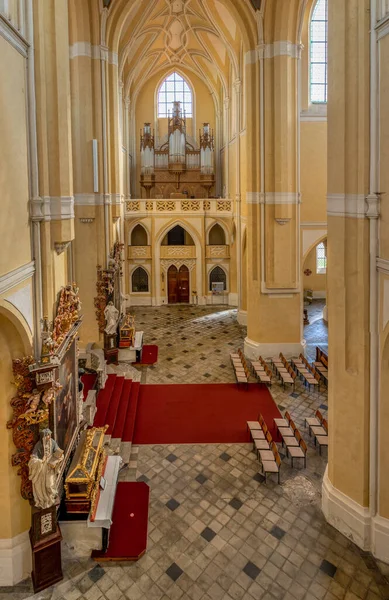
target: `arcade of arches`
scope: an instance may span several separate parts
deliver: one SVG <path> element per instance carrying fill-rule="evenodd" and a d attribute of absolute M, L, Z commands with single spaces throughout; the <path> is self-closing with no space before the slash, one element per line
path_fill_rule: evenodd
<path fill-rule="evenodd" d="M 0 0 L 0 73 L 1 77 L 0 164 L 3 213 L 0 229 L 3 248 L 0 258 L 0 399 L 1 453 L 0 586 L 24 580 L 29 567 L 29 504 L 18 495 L 19 478 L 9 459 L 14 450 L 11 433 L 4 428 L 11 414 L 11 359 L 32 353 L 39 357 L 42 316 L 53 318 L 59 289 L 76 280 L 82 302 L 81 347 L 104 344 L 95 315 L 96 265 L 106 267 L 115 241 L 124 244 L 123 293 L 127 309 L 158 319 L 168 311 L 211 310 L 217 289 L 224 310 L 233 311 L 234 326 L 245 332 L 242 347 L 247 357 L 298 356 L 305 348 L 303 321 L 304 295 L 322 300 L 328 331 L 329 378 L 328 393 L 329 449 L 321 490 L 321 508 L 328 523 L 364 551 L 389 564 L 389 456 L 384 435 L 389 428 L 388 380 L 389 356 L 389 171 L 386 167 L 389 155 L 389 3 L 385 0 L 83 0 Z M 359 598 L 388 597 L 378 586 Z M 325 589 L 327 600 L 344 596 Z"/>

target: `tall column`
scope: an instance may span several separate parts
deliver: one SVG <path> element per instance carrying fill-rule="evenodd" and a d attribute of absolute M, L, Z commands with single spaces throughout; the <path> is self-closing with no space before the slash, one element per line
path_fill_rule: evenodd
<path fill-rule="evenodd" d="M 300 261 L 300 201 L 298 152 L 299 140 L 298 63 L 300 59 L 300 47 L 290 42 L 277 42 L 267 44 L 259 49 L 259 57 L 261 62 L 259 91 L 261 103 L 260 133 L 261 137 L 261 192 L 252 193 L 248 200 L 251 205 L 251 224 L 248 229 L 250 254 L 250 262 L 258 266 L 252 271 L 259 271 L 258 281 L 253 274 L 248 285 L 248 336 L 245 342 L 245 351 L 252 358 L 261 355 L 268 357 L 281 351 L 287 355 L 299 354 L 302 348 L 301 342 Z"/>
<path fill-rule="evenodd" d="M 369 88 L 369 0 L 350 0 L 346 3 L 329 0 L 329 51 L 328 74 L 329 87 L 328 120 L 328 270 L 327 282 L 329 327 L 329 440 L 328 465 L 323 484 L 323 510 L 328 521 L 362 548 L 370 549 L 371 517 L 369 505 L 369 482 L 374 475 L 370 467 L 369 436 L 370 387 L 369 292 L 369 228 L 366 199 L 369 193 L 369 156 L 370 150 L 369 127 Z"/>
<path fill-rule="evenodd" d="M 237 79 L 234 83 L 234 89 L 236 96 L 236 188 L 235 203 L 236 221 L 237 225 L 236 229 L 237 267 L 236 272 L 237 282 L 238 312 L 241 306 L 242 286 L 242 269 L 241 224 L 241 140 L 240 136 L 241 128 L 242 87 L 242 83 L 240 79 Z"/>

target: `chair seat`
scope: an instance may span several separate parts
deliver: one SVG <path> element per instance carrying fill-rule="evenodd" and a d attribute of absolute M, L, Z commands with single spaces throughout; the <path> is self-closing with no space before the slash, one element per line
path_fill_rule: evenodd
<path fill-rule="evenodd" d="M 281 436 L 284 437 L 294 437 L 294 431 L 289 427 L 279 427 L 278 430 Z"/>
<path fill-rule="evenodd" d="M 286 437 L 285 436 L 284 441 L 286 446 L 289 450 L 289 447 L 298 447 L 299 445 L 299 444 L 298 440 L 294 437 L 288 437 L 290 436 Z"/>
<path fill-rule="evenodd" d="M 315 426 L 320 427 L 321 425 L 320 421 L 315 417 L 309 417 L 305 419 L 305 422 L 311 427 Z"/>
<path fill-rule="evenodd" d="M 288 422 L 286 419 L 282 418 L 278 418 L 274 419 L 274 424 L 278 427 L 288 427 Z"/>
<path fill-rule="evenodd" d="M 255 438 L 254 443 L 256 450 L 269 450 L 269 444 L 266 439 L 260 440 L 261 439 L 256 439 Z"/>
<path fill-rule="evenodd" d="M 326 436 L 328 435 L 327 432 L 324 428 L 325 427 L 318 426 L 320 427 L 314 426 L 310 428 L 312 432 L 316 437 L 319 436 Z"/>
<path fill-rule="evenodd" d="M 284 383 L 294 383 L 294 381 L 292 377 L 288 376 L 283 376 L 282 379 Z"/>
<path fill-rule="evenodd" d="M 261 375 L 260 378 L 261 382 L 268 383 L 272 380 L 271 379 L 269 376 L 265 375 Z"/>
<path fill-rule="evenodd" d="M 237 378 L 238 383 L 246 383 L 248 382 L 247 377 L 243 377 L 239 376 Z"/>
<path fill-rule="evenodd" d="M 296 447 L 292 447 L 288 448 L 288 451 L 291 457 L 295 458 L 300 457 L 304 458 L 305 457 L 305 453 L 304 452 L 301 448 L 300 446 Z"/>
<path fill-rule="evenodd" d="M 265 472 L 278 473 L 278 470 L 279 472 L 278 466 L 275 460 L 271 461 L 267 460 L 264 460 L 262 463 L 263 471 Z"/>
<path fill-rule="evenodd" d="M 272 451 L 268 449 L 263 449 L 259 451 L 259 455 L 262 463 L 265 461 L 269 461 L 270 462 L 274 460 L 274 455 Z"/>
<path fill-rule="evenodd" d="M 253 440 L 263 440 L 265 439 L 265 435 L 262 430 L 252 430 L 251 432 L 251 436 Z"/>
<path fill-rule="evenodd" d="M 258 421 L 247 421 L 247 427 L 251 430 L 257 430 L 261 431 L 263 429 Z"/>
<path fill-rule="evenodd" d="M 231 353 L 233 354 L 230 354 L 231 359 L 236 359 L 236 358 L 240 359 L 240 355 L 236 353 Z"/>
<path fill-rule="evenodd" d="M 325 435 L 321 436 L 317 436 L 316 439 L 317 443 L 321 446 L 328 446 L 328 440 L 329 440 L 328 436 L 324 436 Z"/>

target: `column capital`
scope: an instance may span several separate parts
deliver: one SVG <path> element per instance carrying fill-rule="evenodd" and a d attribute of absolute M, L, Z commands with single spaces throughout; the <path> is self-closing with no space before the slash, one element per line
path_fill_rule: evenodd
<path fill-rule="evenodd" d="M 366 198 L 367 208 L 366 212 L 366 216 L 370 219 L 378 219 L 380 216 L 380 195 L 382 194 L 376 193 L 374 194 L 369 194 Z"/>

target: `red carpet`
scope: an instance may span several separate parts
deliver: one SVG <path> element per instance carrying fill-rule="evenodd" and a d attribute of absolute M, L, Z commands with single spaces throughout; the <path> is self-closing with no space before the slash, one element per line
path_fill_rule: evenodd
<path fill-rule="evenodd" d="M 97 375 L 92 373 L 87 373 L 81 376 L 81 380 L 84 386 L 83 391 L 84 401 L 86 400 L 89 391 L 94 389 L 95 384 L 97 379 Z"/>
<path fill-rule="evenodd" d="M 242 443 L 250 441 L 246 428 L 246 420 L 256 420 L 260 411 L 272 434 L 275 434 L 273 419 L 281 416 L 267 388 L 251 383 L 248 390 L 238 389 L 235 384 L 195 384 L 193 385 L 140 385 L 140 391 L 133 444 L 208 443 Z"/>
<path fill-rule="evenodd" d="M 101 554 L 100 551 L 92 551 L 92 558 L 99 561 L 125 561 L 136 560 L 142 556 L 146 550 L 147 544 L 148 518 L 149 494 L 149 487 L 143 482 L 119 482 L 117 488 L 112 518 L 113 523 L 110 529 L 110 533 L 108 549 L 105 554 Z"/>
<path fill-rule="evenodd" d="M 144 345 L 142 349 L 142 355 L 141 362 L 139 363 L 135 363 L 133 364 L 144 365 L 151 365 L 156 363 L 158 359 L 158 346 L 156 345 Z"/>
<path fill-rule="evenodd" d="M 97 412 L 94 420 L 93 427 L 103 427 L 106 423 L 106 417 L 110 402 L 111 396 L 115 385 L 116 379 L 116 375 L 114 374 L 108 375 L 108 377 L 104 389 L 100 390 L 99 394 L 98 394 L 96 403 L 97 407 Z"/>
<path fill-rule="evenodd" d="M 125 420 L 121 437 L 124 442 L 133 442 L 135 423 L 137 412 L 138 402 L 140 387 L 140 382 L 133 382 L 131 387 L 131 391 L 129 399 L 128 404 Z"/>

